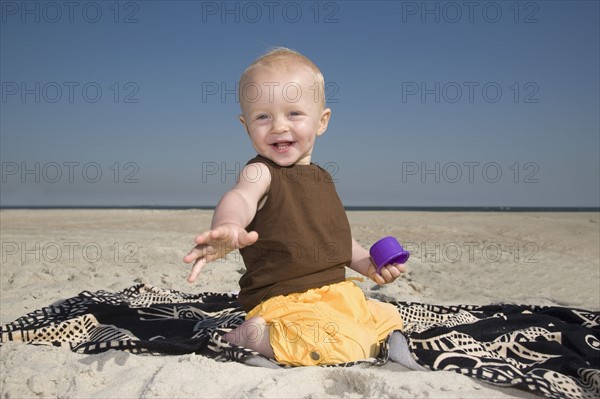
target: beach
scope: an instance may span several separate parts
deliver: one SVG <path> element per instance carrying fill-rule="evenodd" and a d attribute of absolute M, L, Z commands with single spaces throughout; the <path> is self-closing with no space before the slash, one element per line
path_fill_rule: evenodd
<path fill-rule="evenodd" d="M 554 305 L 600 310 L 600 214 L 593 212 L 434 212 L 411 211 L 348 211 L 354 238 L 367 248 L 382 236 L 395 236 L 412 255 L 407 264 L 410 271 L 394 282 L 381 287 L 367 280 L 358 283 L 368 296 L 381 299 L 441 304 L 483 304 L 502 303 Z M 85 291 L 118 291 L 139 282 L 189 293 L 206 292 L 236 292 L 244 267 L 238 251 L 205 267 L 194 285 L 186 281 L 189 269 L 181 260 L 192 246 L 195 235 L 209 227 L 212 214 L 209 210 L 72 209 L 50 210 L 5 210 L 0 211 L 1 268 L 0 321 L 6 323 L 30 312 Z M 222 363 L 197 355 L 169 356 L 144 356 L 112 351 L 97 355 L 80 355 L 61 348 L 7 343 L 0 348 L 1 394 L 2 398 L 53 397 L 440 397 L 450 398 L 483 397 L 533 397 L 524 391 L 498 387 L 451 372 L 428 372 L 412 371 L 392 362 L 380 367 L 266 369 L 235 363 Z M 348 269 L 347 277 L 358 276 Z"/>

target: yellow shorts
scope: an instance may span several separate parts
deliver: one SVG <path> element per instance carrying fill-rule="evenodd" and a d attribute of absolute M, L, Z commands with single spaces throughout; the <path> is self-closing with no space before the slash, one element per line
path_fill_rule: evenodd
<path fill-rule="evenodd" d="M 269 325 L 270 341 L 277 361 L 283 364 L 301 366 L 342 363 L 374 357 L 378 354 L 380 343 L 394 330 L 402 330 L 403 322 L 395 306 L 366 298 L 362 290 L 350 280 L 303 292 L 273 297 L 261 303 L 249 312 L 246 318 L 261 316 Z"/>

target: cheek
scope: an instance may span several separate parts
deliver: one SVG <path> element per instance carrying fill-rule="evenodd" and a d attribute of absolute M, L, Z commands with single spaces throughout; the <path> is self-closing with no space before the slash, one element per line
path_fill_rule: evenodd
<path fill-rule="evenodd" d="M 303 136 L 310 137 L 315 137 L 313 136 L 317 133 L 319 126 L 319 124 L 311 120 L 304 120 L 300 122 L 299 122 L 297 126 L 296 127 L 297 131 L 302 133 Z"/>
<path fill-rule="evenodd" d="M 249 132 L 251 137 L 254 138 L 259 138 L 265 136 L 269 129 L 269 127 L 265 125 L 258 124 L 254 124 L 249 127 Z"/>

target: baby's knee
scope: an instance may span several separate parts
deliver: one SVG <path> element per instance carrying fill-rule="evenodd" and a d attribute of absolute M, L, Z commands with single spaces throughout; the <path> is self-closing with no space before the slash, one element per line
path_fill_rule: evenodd
<path fill-rule="evenodd" d="M 235 329 L 231 331 L 224 336 L 225 340 L 235 345 L 254 350 L 266 357 L 274 358 L 273 350 L 270 343 L 269 328 L 266 322 L 262 317 L 257 316 L 247 320 Z"/>
<path fill-rule="evenodd" d="M 427 369 L 418 364 L 412 355 L 407 341 L 405 337 L 401 332 L 396 331 L 391 334 L 389 342 L 389 358 L 393 361 L 402 365 L 412 370 L 419 371 L 426 371 Z"/>

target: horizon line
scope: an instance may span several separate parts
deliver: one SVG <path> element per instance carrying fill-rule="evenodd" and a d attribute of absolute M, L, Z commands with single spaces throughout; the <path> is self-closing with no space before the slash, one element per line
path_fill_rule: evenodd
<path fill-rule="evenodd" d="M 481 212 L 496 212 L 500 211 L 507 212 L 600 212 L 600 207 L 566 206 L 344 206 L 345 211 L 458 211 Z M 87 209 L 91 210 L 96 209 L 100 210 L 121 209 L 172 210 L 214 210 L 216 206 L 192 205 L 137 205 L 133 206 L 119 205 L 40 205 L 30 206 L 12 205 L 4 206 L 0 205 L 0 210 L 32 210 Z"/>

